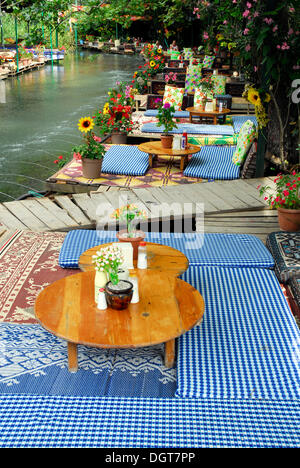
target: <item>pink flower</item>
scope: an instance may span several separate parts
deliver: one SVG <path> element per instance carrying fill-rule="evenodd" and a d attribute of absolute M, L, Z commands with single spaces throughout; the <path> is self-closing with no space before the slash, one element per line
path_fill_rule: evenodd
<path fill-rule="evenodd" d="M 293 34 L 294 32 L 294 31 L 291 27 L 288 32 L 288 34 L 289 36 Z"/>
<path fill-rule="evenodd" d="M 247 28 L 246 27 L 243 33 L 244 35 L 248 35 L 248 34 L 250 30 Z"/>
<path fill-rule="evenodd" d="M 248 4 L 246 4 L 248 9 L 250 9 L 252 6 L 253 5 L 249 2 L 246 3 Z"/>
<path fill-rule="evenodd" d="M 295 8 L 293 7 L 289 7 L 289 12 L 294 13 L 295 12 Z"/>
<path fill-rule="evenodd" d="M 249 16 L 250 12 L 249 10 L 245 10 L 243 14 L 244 19 L 245 18 Z"/>
<path fill-rule="evenodd" d="M 275 25 L 272 30 L 274 32 L 276 32 L 278 29 L 278 25 Z"/>
<path fill-rule="evenodd" d="M 100 137 L 97 137 L 95 134 L 93 138 L 95 140 L 93 141 L 100 142 L 102 141 Z"/>
<path fill-rule="evenodd" d="M 257 11 L 255 11 L 253 15 L 254 19 L 255 18 L 259 16 L 259 12 Z"/>
<path fill-rule="evenodd" d="M 254 66 L 254 72 L 257 72 L 258 68 L 257 66 Z"/>
<path fill-rule="evenodd" d="M 245 48 L 245 49 L 248 53 L 251 49 L 251 48 L 250 44 L 247 44 Z"/>
<path fill-rule="evenodd" d="M 275 21 L 271 18 L 266 18 L 268 17 L 264 18 L 263 20 L 266 24 L 270 25 Z"/>
<path fill-rule="evenodd" d="M 225 19 L 223 22 L 224 25 L 227 25 L 228 23 L 227 19 L 226 21 Z"/>
<path fill-rule="evenodd" d="M 205 31 L 203 34 L 203 36 L 204 40 L 210 39 L 209 38 L 209 36 L 207 32 Z"/>

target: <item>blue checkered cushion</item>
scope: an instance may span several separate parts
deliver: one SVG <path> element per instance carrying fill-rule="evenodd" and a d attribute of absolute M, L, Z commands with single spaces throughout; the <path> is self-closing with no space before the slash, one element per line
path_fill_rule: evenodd
<path fill-rule="evenodd" d="M 79 397 L 50 397 L 18 395 L 1 395 L 0 400 L 0 448 L 7 448 L 142 448 L 221 448 L 235 448 L 300 447 L 300 402 L 292 401 L 197 400 L 193 399 L 150 399 Z"/>
<path fill-rule="evenodd" d="M 135 146 L 117 145 L 113 145 L 109 149 L 104 156 L 102 167 L 102 172 L 104 173 L 124 175 L 141 176 L 145 174 L 149 166 L 149 158 L 147 154 L 141 151 Z"/>
<path fill-rule="evenodd" d="M 173 117 L 176 118 L 189 118 L 190 114 L 188 111 L 176 111 L 173 113 Z M 156 109 L 149 109 L 145 111 L 144 115 L 147 116 L 157 117 L 158 115 L 158 110 Z"/>
<path fill-rule="evenodd" d="M 236 234 L 218 234 L 212 233 L 202 234 L 198 233 L 188 234 L 182 234 L 158 233 L 155 232 L 151 233 L 147 233 L 146 240 L 148 241 L 171 246 L 184 253 L 187 257 L 191 265 L 212 265 L 238 267 L 274 268 L 274 261 L 269 251 L 259 239 L 252 235 Z M 59 255 L 59 265 L 64 268 L 78 268 L 78 261 L 82 253 L 91 248 L 101 244 L 116 241 L 116 233 L 112 231 L 73 230 L 68 233 L 65 239 Z"/>
<path fill-rule="evenodd" d="M 206 146 L 202 148 L 200 152 L 193 155 L 184 172 L 184 176 L 190 177 L 219 180 L 229 180 L 238 179 L 240 176 L 240 167 L 236 165 L 231 161 L 236 148 L 235 146 Z"/>
<path fill-rule="evenodd" d="M 176 134 L 180 134 L 186 132 L 189 134 L 218 135 L 224 136 L 226 135 L 230 136 L 234 135 L 234 131 L 232 125 L 213 125 L 191 124 L 178 124 L 177 127 L 168 133 Z M 164 133 L 164 126 L 159 126 L 155 123 L 147 123 L 142 126 L 141 131 L 145 133 Z"/>
<path fill-rule="evenodd" d="M 234 130 L 234 133 L 237 134 L 239 133 L 242 126 L 247 120 L 248 120 L 252 121 L 257 127 L 257 121 L 256 116 L 252 115 L 248 115 L 246 116 L 232 116 L 232 122 Z"/>
<path fill-rule="evenodd" d="M 240 269 L 204 267 L 190 267 L 184 278 L 202 293 L 205 303 L 205 311 L 202 324 L 196 327 L 178 339 L 177 377 L 178 385 L 176 396 L 186 398 L 231 398 L 276 400 L 300 399 L 300 362 L 299 358 L 300 340 L 300 332 L 292 315 L 274 272 L 266 269 Z"/>

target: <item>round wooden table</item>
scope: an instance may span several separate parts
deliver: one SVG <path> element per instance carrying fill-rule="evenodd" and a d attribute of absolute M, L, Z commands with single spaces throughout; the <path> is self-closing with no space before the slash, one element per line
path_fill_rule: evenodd
<path fill-rule="evenodd" d="M 181 252 L 169 246 L 154 243 L 146 242 L 148 265 L 148 270 L 154 270 L 177 276 L 179 276 L 187 270 L 189 266 L 189 262 L 186 256 Z M 96 252 L 102 248 L 112 245 L 112 243 L 107 243 L 95 247 L 88 250 L 81 255 L 79 259 L 79 268 L 83 271 L 94 271 L 95 268 L 92 262 L 92 256 L 96 254 Z M 135 269 L 131 271 L 137 271 L 137 261 L 133 261 Z"/>
<path fill-rule="evenodd" d="M 214 126 L 215 125 L 217 125 L 217 120 L 218 116 L 223 116 L 231 112 L 231 111 L 232 110 L 224 108 L 226 109 L 222 109 L 221 113 L 219 110 L 213 111 L 203 111 L 201 110 L 197 107 L 189 107 L 185 109 L 190 113 L 190 121 L 192 124 L 193 120 L 194 115 L 195 116 L 200 117 L 200 119 L 205 118 L 209 118 L 213 119 Z"/>
<path fill-rule="evenodd" d="M 188 156 L 195 153 L 199 152 L 201 148 L 195 145 L 189 144 L 186 150 L 179 150 L 164 148 L 163 147 L 160 141 L 153 141 L 140 144 L 138 147 L 139 150 L 149 154 L 149 163 L 150 167 L 153 167 L 153 161 L 156 156 L 176 156 L 181 157 L 180 166 L 180 170 L 183 172 L 186 164 L 188 160 Z"/>
<path fill-rule="evenodd" d="M 151 270 L 137 270 L 140 301 L 136 304 L 130 304 L 126 310 L 119 311 L 108 308 L 104 310 L 99 310 L 94 301 L 94 284 L 95 272 L 89 271 L 69 276 L 59 280 L 44 289 L 39 295 L 35 303 L 35 315 L 43 327 L 51 333 L 67 341 L 68 345 L 68 352 L 69 370 L 75 373 L 78 369 L 78 353 L 77 348 L 79 344 L 99 348 L 134 348 L 143 347 L 165 343 L 165 367 L 173 367 L 175 357 L 175 339 L 195 326 L 202 318 L 204 311 L 204 301 L 199 292 L 190 285 L 172 275 L 163 274 L 159 271 Z"/>

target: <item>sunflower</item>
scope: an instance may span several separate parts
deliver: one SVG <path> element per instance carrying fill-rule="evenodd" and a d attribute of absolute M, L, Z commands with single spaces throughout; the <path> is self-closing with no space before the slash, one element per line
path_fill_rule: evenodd
<path fill-rule="evenodd" d="M 160 48 L 158 48 L 157 51 L 160 55 L 162 53 L 162 49 Z"/>
<path fill-rule="evenodd" d="M 154 60 L 151 60 L 149 64 L 151 68 L 152 67 L 153 68 L 156 64 Z"/>
<path fill-rule="evenodd" d="M 103 115 L 105 115 L 109 114 L 109 104 L 108 102 L 104 105 L 103 110 Z"/>
<path fill-rule="evenodd" d="M 256 106 L 260 106 L 261 104 L 261 99 L 258 91 L 253 88 L 250 88 L 248 92 L 248 101 Z"/>
<path fill-rule="evenodd" d="M 87 133 L 90 131 L 91 131 L 95 124 L 94 123 L 93 119 L 90 117 L 85 117 L 81 119 L 80 118 L 78 125 L 79 130 L 83 133 Z"/>

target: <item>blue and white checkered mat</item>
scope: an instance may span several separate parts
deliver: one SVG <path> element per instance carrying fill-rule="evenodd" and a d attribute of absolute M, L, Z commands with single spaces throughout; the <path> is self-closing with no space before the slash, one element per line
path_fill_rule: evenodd
<path fill-rule="evenodd" d="M 209 447 L 213 448 L 248 447 L 275 447 L 300 447 L 300 407 L 299 402 L 276 401 L 278 402 L 240 400 L 150 399 L 74 397 L 28 396 L 24 395 L 12 396 L 0 395 L 0 447 L 33 448 L 81 447 L 126 448 L 186 448 Z"/>
<path fill-rule="evenodd" d="M 191 265 L 210 266 L 246 267 L 261 268 L 274 268 L 274 261 L 269 251 L 259 239 L 252 235 L 236 234 L 216 234 L 212 233 L 204 234 L 197 233 L 187 234 L 180 234 L 158 233 L 153 232 L 146 235 L 146 241 L 167 245 L 179 250 L 186 255 Z M 59 257 L 59 265 L 64 268 L 78 268 L 78 262 L 82 253 L 91 248 L 101 244 L 116 241 L 116 232 L 112 231 L 78 230 L 73 230 L 68 233 L 61 249 Z"/>

